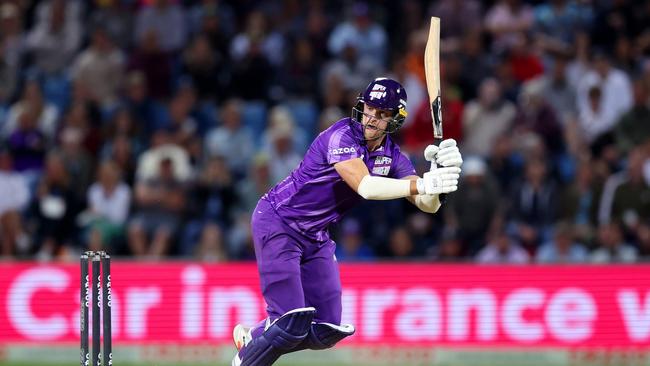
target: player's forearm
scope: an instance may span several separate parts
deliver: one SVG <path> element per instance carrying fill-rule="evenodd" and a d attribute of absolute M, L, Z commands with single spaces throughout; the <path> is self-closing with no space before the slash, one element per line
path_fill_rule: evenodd
<path fill-rule="evenodd" d="M 421 211 L 429 213 L 433 213 L 437 212 L 441 205 L 439 198 L 439 195 L 417 195 L 413 197 L 413 202 Z"/>
<path fill-rule="evenodd" d="M 407 197 L 418 194 L 417 185 L 415 180 L 396 179 L 376 176 L 365 175 L 357 187 L 357 193 L 365 199 L 372 200 L 387 200 Z"/>

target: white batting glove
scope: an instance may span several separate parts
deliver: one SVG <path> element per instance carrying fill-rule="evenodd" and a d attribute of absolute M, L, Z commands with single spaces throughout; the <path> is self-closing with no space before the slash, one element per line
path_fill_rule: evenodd
<path fill-rule="evenodd" d="M 425 159 L 432 162 L 432 170 L 435 169 L 435 164 L 445 167 L 461 167 L 463 160 L 461 154 L 454 139 L 445 139 L 438 146 L 434 145 L 428 145 L 424 152 Z"/>
<path fill-rule="evenodd" d="M 458 181 L 460 174 L 460 168 L 456 167 L 443 167 L 425 173 L 422 178 L 418 178 L 417 182 L 417 189 L 419 194 L 434 195 L 449 193 L 456 191 L 458 186 Z"/>

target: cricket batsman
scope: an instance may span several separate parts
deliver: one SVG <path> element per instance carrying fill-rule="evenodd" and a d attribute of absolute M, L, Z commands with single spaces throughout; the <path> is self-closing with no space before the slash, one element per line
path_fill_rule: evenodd
<path fill-rule="evenodd" d="M 439 195 L 456 191 L 462 162 L 461 155 L 454 139 L 443 140 L 438 146 L 430 145 L 424 151 L 426 159 L 440 166 L 418 177 L 412 163 L 390 136 L 401 128 L 406 117 L 407 93 L 397 81 L 386 78 L 377 78 L 360 94 L 349 118 L 342 119 L 320 134 L 312 143 L 299 166 L 260 199 L 253 213 L 251 222 L 257 263 L 263 296 L 267 304 L 268 317 L 252 328 L 236 325 L 233 334 L 238 351 L 232 361 L 232 366 L 270 366 L 283 354 L 306 349 L 318 350 L 332 347 L 338 342 L 354 333 L 354 326 L 341 323 L 341 285 L 338 266 L 335 256 L 335 242 L 329 238 L 328 226 L 341 220 L 344 214 L 362 200 L 387 200 L 405 198 L 425 212 L 435 213 L 441 205 Z"/>

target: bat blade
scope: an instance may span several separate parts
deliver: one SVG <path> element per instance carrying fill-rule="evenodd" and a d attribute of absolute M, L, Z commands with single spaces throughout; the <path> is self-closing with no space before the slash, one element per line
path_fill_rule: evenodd
<path fill-rule="evenodd" d="M 439 144 L 443 137 L 442 112 L 442 108 L 439 59 L 440 39 L 440 18 L 436 17 L 431 17 L 429 34 L 425 50 L 424 61 L 426 81 L 430 104 L 432 119 L 433 123 L 434 141 Z"/>

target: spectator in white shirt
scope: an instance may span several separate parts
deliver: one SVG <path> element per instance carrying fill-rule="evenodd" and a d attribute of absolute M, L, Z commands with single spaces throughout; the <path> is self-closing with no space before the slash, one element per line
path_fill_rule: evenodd
<path fill-rule="evenodd" d="M 579 82 L 577 93 L 577 103 L 579 118 L 579 125 L 586 143 L 591 144 L 600 136 L 611 131 L 619 120 L 623 113 L 627 112 L 633 105 L 632 86 L 628 76 L 622 71 L 612 67 L 609 58 L 603 53 L 597 53 L 594 57 L 592 70 L 588 71 Z"/>
<path fill-rule="evenodd" d="M 91 185 L 88 191 L 87 196 L 90 214 L 92 218 L 89 227 L 89 249 L 94 251 L 106 249 L 107 246 L 115 249 L 116 241 L 121 239 L 124 235 L 125 223 L 128 216 L 131 200 L 131 190 L 129 186 L 122 181 L 119 168 L 115 162 L 111 161 L 104 161 L 100 167 L 97 181 Z"/>

